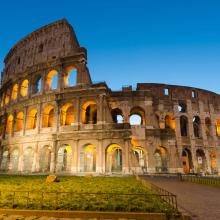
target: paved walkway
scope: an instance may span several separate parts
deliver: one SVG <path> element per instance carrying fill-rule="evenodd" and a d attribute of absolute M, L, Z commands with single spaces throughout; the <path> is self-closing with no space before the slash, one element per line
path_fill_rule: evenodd
<path fill-rule="evenodd" d="M 204 185 L 197 184 L 188 182 L 180 182 L 177 178 L 171 177 L 145 177 L 145 179 L 153 183 L 158 186 L 167 190 L 177 195 L 178 206 L 180 210 L 187 213 L 191 216 L 193 220 L 220 220 L 220 188 Z"/>

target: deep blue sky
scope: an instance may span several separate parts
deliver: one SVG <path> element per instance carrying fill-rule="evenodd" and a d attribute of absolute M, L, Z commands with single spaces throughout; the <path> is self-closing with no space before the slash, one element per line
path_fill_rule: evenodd
<path fill-rule="evenodd" d="M 95 0 L 85 0 L 81 1 L 77 0 L 41 0 L 35 1 L 27 0 L 19 1 L 1 1 L 0 14 L 0 69 L 3 70 L 3 58 L 11 47 L 18 41 L 29 33 L 40 27 L 59 19 L 66 18 L 73 27 L 76 33 L 81 46 L 86 47 L 88 51 L 88 65 L 93 81 L 106 81 L 113 90 L 120 89 L 122 85 L 134 85 L 138 82 L 153 82 L 186 85 L 212 90 L 220 94 L 220 1 L 202 0 Z"/>

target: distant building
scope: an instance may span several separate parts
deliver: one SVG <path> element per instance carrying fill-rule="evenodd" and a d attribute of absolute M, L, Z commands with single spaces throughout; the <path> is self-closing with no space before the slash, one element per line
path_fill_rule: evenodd
<path fill-rule="evenodd" d="M 124 174 L 157 173 L 201 173 L 219 174 L 220 170 L 220 96 L 212 92 L 188 87 L 159 84 L 139 83 L 135 91 L 129 86 L 123 87 L 121 91 L 112 91 L 105 82 L 93 83 L 86 65 L 87 60 L 86 49 L 80 46 L 73 30 L 66 20 L 60 20 L 35 31 L 20 41 L 9 51 L 4 61 L 5 65 L 0 92 L 1 101 L 0 106 L 0 164 L 1 172 L 14 173 L 65 173 L 78 174 L 91 173 L 104 174 L 119 173 Z"/>

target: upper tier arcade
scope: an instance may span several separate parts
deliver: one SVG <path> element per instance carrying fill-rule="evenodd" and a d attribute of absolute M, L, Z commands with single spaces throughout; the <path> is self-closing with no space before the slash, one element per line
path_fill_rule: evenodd
<path fill-rule="evenodd" d="M 77 70 L 77 84 L 91 83 L 91 80 L 88 71 L 86 67 L 86 59 L 87 61 L 86 49 L 81 47 L 80 46 L 73 29 L 69 23 L 64 19 L 45 26 L 33 32 L 21 40 L 11 49 L 7 55 L 4 60 L 5 66 L 3 73 L 2 81 L 3 87 L 6 83 L 7 88 L 9 86 L 10 82 L 15 80 L 20 77 L 24 77 L 29 74 L 33 74 L 37 71 L 42 70 L 58 65 L 59 62 L 63 62 L 64 57 L 66 63 L 71 62 Z"/>

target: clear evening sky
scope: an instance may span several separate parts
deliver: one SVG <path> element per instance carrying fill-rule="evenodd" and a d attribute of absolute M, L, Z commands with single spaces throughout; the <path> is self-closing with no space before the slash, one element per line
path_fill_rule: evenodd
<path fill-rule="evenodd" d="M 3 59 L 11 47 L 18 41 L 34 30 L 62 18 L 66 18 L 73 27 L 75 31 L 81 46 L 86 47 L 88 51 L 88 65 L 93 81 L 106 81 L 110 88 L 114 90 L 120 89 L 122 85 L 131 85 L 135 88 L 136 83 L 141 82 L 148 82 L 163 83 L 192 86 L 207 89 L 220 93 L 220 1 L 204 0 L 98 0 L 37 0 L 28 0 L 10 1 L 1 1 L 0 8 L 0 70 L 3 70 Z"/>

